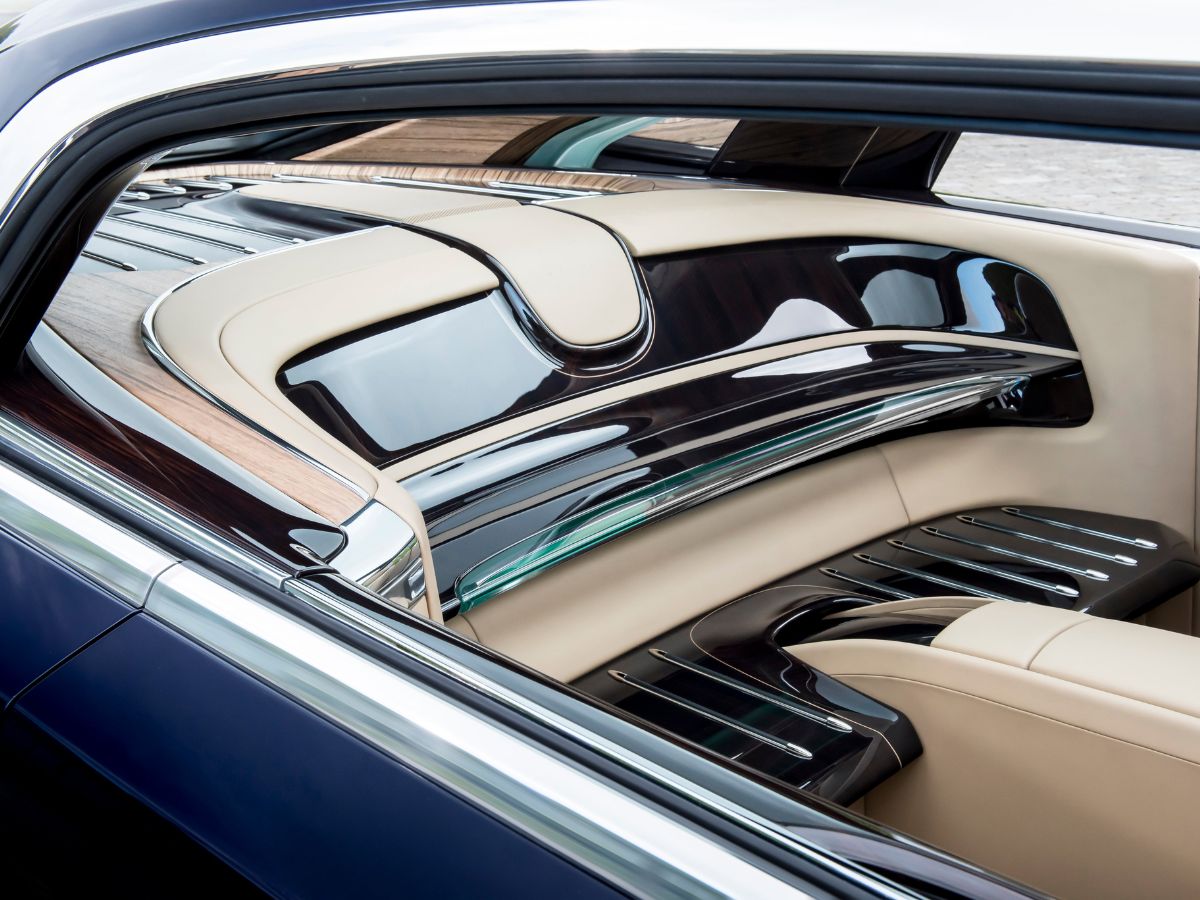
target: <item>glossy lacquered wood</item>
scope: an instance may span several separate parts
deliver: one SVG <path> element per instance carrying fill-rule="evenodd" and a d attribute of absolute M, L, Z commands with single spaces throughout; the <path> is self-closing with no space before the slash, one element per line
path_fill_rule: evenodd
<path fill-rule="evenodd" d="M 959 345 L 886 342 L 858 344 L 808 353 L 693 380 L 617 402 L 533 430 L 417 474 L 402 482 L 425 510 L 437 570 L 448 604 L 455 581 L 479 562 L 582 511 L 599 508 L 636 489 L 715 462 L 891 396 L 933 385 L 979 376 L 1012 375 L 1030 379 L 1006 407 L 996 403 L 941 416 L 885 435 L 891 439 L 928 430 L 987 425 L 1067 426 L 1086 421 L 1092 409 L 1078 362 L 1039 354 Z"/>
<path fill-rule="evenodd" d="M 502 291 L 383 323 L 312 348 L 286 364 L 278 375 L 281 389 L 319 425 L 346 442 L 376 465 L 385 466 L 466 432 L 588 391 L 705 360 L 819 335 L 888 327 L 991 336 L 1071 349 L 1075 347 L 1051 291 L 1031 272 L 1001 261 L 945 247 L 873 240 L 828 238 L 718 248 L 639 261 L 652 306 L 646 340 L 603 354 L 541 353 Z M 422 390 L 408 393 L 404 404 L 394 403 L 396 384 L 422 384 Z"/>

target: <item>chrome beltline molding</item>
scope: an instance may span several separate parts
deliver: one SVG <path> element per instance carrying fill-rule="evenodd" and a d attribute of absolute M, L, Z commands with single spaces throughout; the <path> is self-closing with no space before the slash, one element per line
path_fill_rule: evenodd
<path fill-rule="evenodd" d="M 924 13 L 907 8 L 900 12 L 885 0 L 833 6 L 814 18 L 805 5 L 746 0 L 731 17 L 727 6 L 711 0 L 646 4 L 635 0 L 562 2 L 474 5 L 464 8 L 424 8 L 276 24 L 200 37 L 129 53 L 70 73 L 42 90 L 9 121 L 0 143 L 0 228 L 13 208 L 49 163 L 90 125 L 112 111 L 159 96 L 239 80 L 304 76 L 315 72 L 421 62 L 561 55 L 678 53 L 692 55 L 845 54 L 1129 61 L 1195 64 L 1192 28 L 1145 29 L 1146 4 L 1126 12 L 1113 7 L 1080 32 L 1077 11 L 1028 0 L 1016 0 L 984 30 L 974 26 L 953 4 L 926 2 Z M 1187 19 L 1185 12 L 1176 5 L 1167 20 Z M 928 28 L 931 17 L 940 27 Z"/>
<path fill-rule="evenodd" d="M 156 579 L 177 561 L 177 557 L 167 553 L 64 496 L 34 481 L 6 464 L 0 463 L 0 521 L 3 527 L 106 588 L 120 598 L 138 607 L 144 604 Z M 0 422 L 0 430 L 9 423 Z"/>
<path fill-rule="evenodd" d="M 289 576 L 287 572 L 243 551 L 187 518 L 162 505 L 119 479 L 77 456 L 23 423 L 4 415 L 0 415 L 0 442 L 22 455 L 29 457 L 46 466 L 56 474 L 114 503 L 126 511 L 170 532 L 268 584 L 280 586 Z M 77 568 L 86 569 L 86 565 L 74 556 L 68 559 Z M 103 553 L 117 552 L 114 547 Z M 98 516 L 92 516 L 97 521 L 104 521 Z"/>
<path fill-rule="evenodd" d="M 221 582 L 192 563 L 186 563 L 50 489 L 23 470 L 0 463 L 0 509 L 12 531 L 96 580 L 222 655 L 239 662 L 286 693 L 335 717 L 364 739 L 446 780 L 474 801 L 488 806 L 555 846 L 568 850 L 588 844 L 594 852 L 582 862 L 624 880 L 639 893 L 657 896 L 745 895 L 748 887 L 758 896 L 798 895 L 794 888 L 753 867 L 730 850 L 630 795 L 344 646 L 331 636 Z M 510 689 L 306 583 L 267 568 L 220 537 L 206 533 L 162 505 L 70 453 L 23 424 L 0 415 L 0 442 L 74 483 L 192 541 L 199 549 L 280 587 L 329 616 L 629 769 L 879 897 L 899 900 L 915 896 L 832 854 L 780 824 L 767 820 Z M 131 566 L 120 573 L 108 567 L 113 561 Z M 678 880 L 661 880 L 667 868 Z"/>
<path fill-rule="evenodd" d="M 147 601 L 146 611 L 325 715 L 376 746 L 416 767 L 639 895 L 662 897 L 796 897 L 797 890 L 677 820 L 546 750 L 275 609 L 223 585 L 185 563 L 162 575 Z"/>

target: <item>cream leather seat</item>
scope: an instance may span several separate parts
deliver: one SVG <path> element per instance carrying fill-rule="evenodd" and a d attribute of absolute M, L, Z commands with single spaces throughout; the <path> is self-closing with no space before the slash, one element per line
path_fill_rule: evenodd
<path fill-rule="evenodd" d="M 989 602 L 963 613 L 928 646 L 877 640 L 825 641 L 787 648 L 798 658 L 903 711 L 913 721 L 924 746 L 923 756 L 866 797 L 865 814 L 1050 893 L 1068 897 L 1186 896 L 1200 887 L 1200 853 L 1196 852 L 1200 819 L 1200 638 L 1035 605 Z"/>

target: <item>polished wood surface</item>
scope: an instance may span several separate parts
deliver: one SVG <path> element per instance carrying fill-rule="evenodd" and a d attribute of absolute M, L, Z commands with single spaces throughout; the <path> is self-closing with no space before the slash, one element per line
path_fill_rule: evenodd
<path fill-rule="evenodd" d="M 614 192 L 633 192 L 668 189 L 706 189 L 722 185 L 699 180 L 646 177 L 595 172 L 575 172 L 514 168 L 499 166 L 473 166 L 290 161 L 274 163 L 254 162 L 157 168 L 146 173 L 141 180 L 156 181 L 171 178 L 221 177 L 267 179 L 275 175 L 297 175 L 367 182 L 376 176 L 468 186 L 487 186 L 492 182 L 523 185 Z"/>
<path fill-rule="evenodd" d="M 143 402 L 202 441 L 312 511 L 336 524 L 346 520 L 362 506 L 363 500 L 344 485 L 285 450 L 195 392 L 156 363 L 141 341 L 140 324 L 145 310 L 161 293 L 204 270 L 190 266 L 186 273 L 176 270 L 69 275 L 46 315 L 45 322 L 97 368 Z"/>

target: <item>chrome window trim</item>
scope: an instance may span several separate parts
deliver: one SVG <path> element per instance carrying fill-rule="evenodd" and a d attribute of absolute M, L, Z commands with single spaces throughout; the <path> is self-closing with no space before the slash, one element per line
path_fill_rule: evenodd
<path fill-rule="evenodd" d="M 283 612 L 223 584 L 185 562 L 160 577 L 145 608 L 148 613 L 342 725 L 357 736 L 422 771 L 635 894 L 660 897 L 803 896 L 800 891 L 669 814 L 651 807 L 640 798 L 395 671 Z M 301 594 L 312 589 L 293 583 L 292 590 Z"/>
<path fill-rule="evenodd" d="M 166 552 L 63 495 L 33 480 L 6 463 L 0 461 L 0 528 L 14 534 L 135 606 L 143 606 L 157 578 L 178 561 L 178 557 Z"/>

